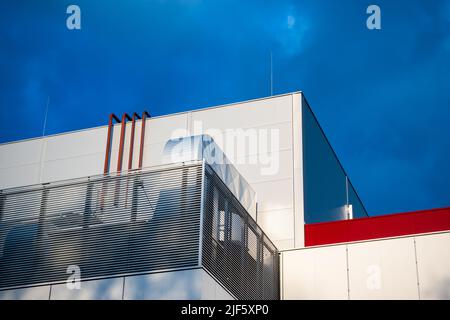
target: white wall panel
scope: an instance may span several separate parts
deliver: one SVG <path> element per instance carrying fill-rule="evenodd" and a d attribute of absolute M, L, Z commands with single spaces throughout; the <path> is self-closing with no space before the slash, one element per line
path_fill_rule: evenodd
<path fill-rule="evenodd" d="M 191 133 L 193 134 L 205 134 L 211 136 L 215 142 L 226 154 L 229 159 L 234 160 L 240 157 L 273 151 L 288 150 L 292 150 L 292 122 L 279 123 L 269 124 L 247 128 L 235 128 L 233 123 L 230 123 L 228 129 L 220 129 L 208 127 L 202 123 L 199 128 L 203 129 Z M 239 108 L 236 106 L 236 117 L 239 117 Z M 227 126 L 224 122 L 223 126 Z"/>
<path fill-rule="evenodd" d="M 287 249 L 285 246 L 288 244 L 278 243 L 279 240 L 294 240 L 294 220 L 293 211 L 292 207 L 287 209 L 277 210 L 272 210 L 268 212 L 258 212 L 257 220 L 258 224 L 268 236 L 270 240 L 274 242 L 278 249 Z"/>
<path fill-rule="evenodd" d="M 284 209 L 293 207 L 293 179 L 283 179 L 281 180 L 277 180 L 259 183 L 253 183 L 252 188 L 257 192 L 258 202 L 258 211 L 267 211 Z"/>
<path fill-rule="evenodd" d="M 50 300 L 118 300 L 122 299 L 123 279 L 122 277 L 120 278 L 116 278 L 96 280 L 84 281 L 80 283 L 80 289 L 69 289 L 65 283 L 56 285 L 52 285 Z"/>
<path fill-rule="evenodd" d="M 303 171 L 303 151 L 302 128 L 302 97 L 300 93 L 296 93 L 292 95 L 292 135 L 293 147 L 292 145 L 293 160 L 292 173 L 294 181 L 293 186 L 295 221 L 295 248 L 304 247 L 304 194 Z"/>
<path fill-rule="evenodd" d="M 205 270 L 199 269 L 201 286 L 201 300 L 234 300 L 233 296 L 227 291 L 207 272 Z"/>
<path fill-rule="evenodd" d="M 0 291 L 0 300 L 48 300 L 50 295 L 50 286 L 41 286 L 39 287 L 34 287 L 18 289 L 6 290 Z"/>
<path fill-rule="evenodd" d="M 351 299 L 418 299 L 418 294 L 416 270 L 414 243 L 413 237 L 412 237 L 387 240 L 371 241 L 348 245 L 350 296 Z"/>
<path fill-rule="evenodd" d="M 52 136 L 46 138 L 47 143 L 44 161 L 81 157 L 79 156 L 100 153 L 105 153 L 107 132 L 107 127 L 101 127 L 99 128 L 95 128 L 88 130 L 79 131 L 71 133 Z"/>
<path fill-rule="evenodd" d="M 21 142 L 7 143 L 0 146 L 0 189 L 10 188 L 15 187 L 39 183 L 40 169 L 40 161 L 43 148 L 43 139 L 34 139 Z"/>
<path fill-rule="evenodd" d="M 143 155 L 143 167 L 156 166 L 164 164 L 163 158 L 162 155 L 164 151 L 164 148 L 166 143 L 164 142 L 160 142 L 162 143 L 149 144 L 145 144 Z"/>
<path fill-rule="evenodd" d="M 111 151 L 115 149 L 117 150 L 119 149 L 120 141 L 121 128 L 121 124 L 115 124 L 111 132 Z M 106 144 L 105 146 L 105 151 L 106 149 Z"/>
<path fill-rule="evenodd" d="M 282 253 L 282 263 L 283 298 L 288 300 L 293 299 L 348 299 L 346 252 L 345 246 L 331 246 L 318 248 L 287 251 Z"/>
<path fill-rule="evenodd" d="M 140 145 L 141 137 L 141 126 L 142 122 L 141 121 L 137 121 L 136 124 L 134 143 L 133 157 L 132 168 L 138 168 L 139 160 Z M 144 140 L 144 147 L 145 145 L 145 138 Z M 129 145 L 128 147 L 128 153 L 129 151 Z"/>
<path fill-rule="evenodd" d="M 347 277 L 350 289 L 350 299 L 419 299 L 419 288 L 420 286 L 420 299 L 450 299 L 450 233 L 442 233 L 380 240 L 367 241 L 342 245 L 315 247 L 298 250 L 286 251 L 282 253 L 282 283 L 284 299 L 346 299 Z M 348 276 L 346 270 L 345 247 L 348 247 Z M 419 287 L 417 282 L 417 273 L 419 276 Z M 416 240 L 416 249 L 413 245 Z M 416 269 L 416 256 L 418 263 Z"/>
<path fill-rule="evenodd" d="M 246 128 L 269 124 L 291 121 L 291 95 L 284 95 L 268 99 L 264 99 L 252 101 L 216 108 L 211 108 L 204 110 L 199 110 L 192 113 L 192 117 L 191 126 L 196 121 L 202 121 L 204 128 L 214 128 L 223 130 L 233 128 Z"/>
<path fill-rule="evenodd" d="M 144 275 L 126 277 L 125 281 L 124 300 L 146 299 L 157 300 L 198 300 L 233 299 L 233 297 L 203 269 L 194 269 L 190 270 L 168 272 L 156 273 Z"/>
<path fill-rule="evenodd" d="M 295 243 L 294 238 L 290 238 L 292 239 L 280 240 L 271 241 L 274 243 L 278 250 L 285 250 L 295 248 Z"/>
<path fill-rule="evenodd" d="M 216 287 L 216 291 L 215 300 L 235 300 L 221 285 L 217 284 Z M 204 299 L 207 300 L 212 300 L 210 299 Z"/>
<path fill-rule="evenodd" d="M 39 162 L 34 164 L 26 165 L 12 167 L 8 168 L 4 168 L 0 169 L 0 189 L 10 188 L 35 184 L 39 183 L 40 167 Z"/>
<path fill-rule="evenodd" d="M 33 139 L 31 140 L 21 141 L 17 142 L 2 144 L 0 146 L 0 168 L 7 168 L 19 166 L 27 165 L 39 162 L 40 160 L 42 144 L 42 139 Z"/>
<path fill-rule="evenodd" d="M 164 143 L 171 139 L 174 133 L 179 132 L 187 131 L 188 127 L 188 112 L 183 114 L 177 114 L 169 116 L 159 117 L 148 119 L 146 123 L 145 136 L 145 144 Z M 176 137 L 179 137 L 183 135 L 177 134 Z"/>
<path fill-rule="evenodd" d="M 208 273 L 201 269 L 198 269 L 198 270 L 200 274 L 199 279 L 201 286 L 201 297 L 206 298 L 204 299 L 214 300 L 216 296 L 216 287 L 217 283 L 216 282 Z"/>
<path fill-rule="evenodd" d="M 418 263 L 419 279 L 420 295 L 421 299 L 450 299 L 450 233 L 416 236 L 416 246 Z"/>
<path fill-rule="evenodd" d="M 49 161 L 45 162 L 43 171 L 42 182 L 48 182 L 82 177 L 96 175 L 103 173 L 104 153 L 98 153 L 81 156 Z"/>
<path fill-rule="evenodd" d="M 292 177 L 292 172 L 293 162 L 291 149 L 267 154 L 260 154 L 236 159 L 234 164 L 237 169 L 250 184 L 273 181 L 274 180 L 288 179 Z M 261 164 L 258 159 L 262 159 L 266 163 Z M 274 174 L 270 174 L 273 168 L 277 170 L 273 170 Z"/>

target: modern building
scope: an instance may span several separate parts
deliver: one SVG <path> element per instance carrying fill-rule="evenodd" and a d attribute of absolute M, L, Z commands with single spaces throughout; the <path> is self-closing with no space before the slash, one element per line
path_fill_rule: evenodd
<path fill-rule="evenodd" d="M 147 112 L 119 117 L 111 115 L 106 126 L 4 144 L 0 146 L 0 299 L 425 299 L 429 298 L 450 299 L 450 208 L 375 217 L 370 217 L 302 93 L 295 92 L 287 94 L 159 117 L 150 117 Z"/>

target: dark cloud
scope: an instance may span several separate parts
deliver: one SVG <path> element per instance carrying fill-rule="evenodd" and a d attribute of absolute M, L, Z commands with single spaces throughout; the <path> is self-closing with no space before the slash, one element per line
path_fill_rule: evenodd
<path fill-rule="evenodd" d="M 275 94 L 299 89 L 304 92 L 370 213 L 375 214 L 420 209 L 450 205 L 450 89 L 450 6 L 448 1 L 377 1 L 382 11 L 382 31 L 369 31 L 365 27 L 367 1 L 198 1 L 75 1 L 82 9 L 82 31 L 70 31 L 65 28 L 66 7 L 73 2 L 57 1 L 38 2 L 29 0 L 0 4 L 0 116 L 5 120 L 0 127 L 0 143 L 41 135 L 46 99 L 51 96 L 47 133 L 55 133 L 104 124 L 109 113 L 148 109 L 157 115 L 269 95 L 269 55 L 273 51 L 274 85 Z"/>

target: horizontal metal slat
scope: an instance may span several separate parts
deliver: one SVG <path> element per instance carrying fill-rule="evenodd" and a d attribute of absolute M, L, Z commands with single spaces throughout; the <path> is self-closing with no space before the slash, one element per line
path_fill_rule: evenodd
<path fill-rule="evenodd" d="M 0 288 L 33 285 L 66 281 L 70 275 L 66 273 L 70 265 L 80 266 L 82 280 L 114 276 L 120 274 L 129 274 L 198 266 L 202 171 L 202 166 L 197 164 L 150 172 L 145 172 L 71 183 L 58 183 L 49 187 L 38 188 L 33 185 L 33 190 L 5 191 L 1 194 L 3 202 L 0 225 Z"/>
<path fill-rule="evenodd" d="M 239 299 L 279 299 L 279 291 L 278 252 L 276 248 L 265 235 L 248 213 L 215 173 L 213 170 L 206 170 L 206 195 L 204 200 L 202 262 L 203 266 L 210 272 L 229 290 Z"/>

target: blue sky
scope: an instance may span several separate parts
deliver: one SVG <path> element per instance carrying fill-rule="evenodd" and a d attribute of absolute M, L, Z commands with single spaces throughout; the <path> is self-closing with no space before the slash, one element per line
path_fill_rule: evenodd
<path fill-rule="evenodd" d="M 109 112 L 123 113 L 148 108 L 153 115 L 158 115 L 270 95 L 269 64 L 270 51 L 273 51 L 274 94 L 298 90 L 303 91 L 371 215 L 450 206 L 450 1 L 343 1 L 327 0 L 291 1 L 204 1 L 200 0 L 144 1 L 74 1 L 2 1 L 0 5 L 0 142 L 41 136 L 47 95 L 50 101 L 46 132 L 50 134 L 106 124 Z M 371 3 L 381 7 L 382 30 L 369 31 L 366 27 L 366 9 Z M 81 7 L 81 30 L 71 31 L 66 28 L 66 7 L 75 3 Z"/>

